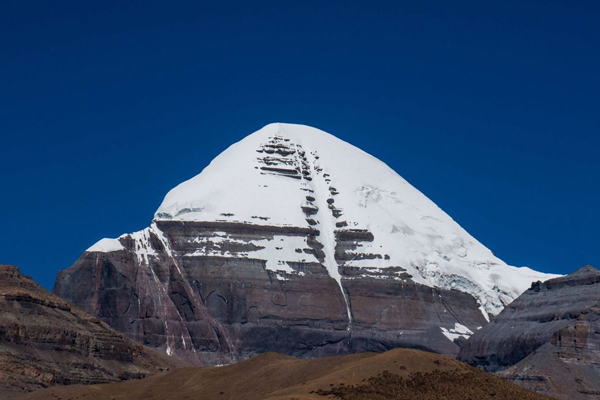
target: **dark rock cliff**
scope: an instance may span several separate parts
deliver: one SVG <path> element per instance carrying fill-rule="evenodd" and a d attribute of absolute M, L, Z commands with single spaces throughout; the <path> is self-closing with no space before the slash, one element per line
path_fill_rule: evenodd
<path fill-rule="evenodd" d="M 583 399 L 600 398 L 600 271 L 590 266 L 586 266 L 564 277 L 535 283 L 485 327 L 473 335 L 460 350 L 458 359 L 491 371 L 498 372 L 504 377 L 528 388 L 566 399 Z"/>
<path fill-rule="evenodd" d="M 0 398 L 4 399 L 37 389 L 59 384 L 83 384 L 113 382 L 128 379 L 142 378 L 158 372 L 166 371 L 183 363 L 144 347 L 117 332 L 99 319 L 86 314 L 60 298 L 46 291 L 27 276 L 21 275 L 17 267 L 0 265 Z"/>
<path fill-rule="evenodd" d="M 116 251 L 84 253 L 72 267 L 59 273 L 54 292 L 143 344 L 177 355 L 197 364 L 221 364 L 245 358 L 257 353 L 275 351 L 301 357 L 310 357 L 364 351 L 382 351 L 396 347 L 413 347 L 455 356 L 460 347 L 442 333 L 441 326 L 450 331 L 459 323 L 474 330 L 486 323 L 475 299 L 467 293 L 424 286 L 402 278 L 402 267 L 374 270 L 340 267 L 346 300 L 337 283 L 319 262 L 290 263 L 294 273 L 267 270 L 264 260 L 211 254 L 198 254 L 199 243 L 209 243 L 200 247 L 204 252 L 211 242 L 206 238 L 227 237 L 217 243 L 222 254 L 240 253 L 257 238 L 306 237 L 307 247 L 295 250 L 315 254 L 318 260 L 319 246 L 313 228 L 277 227 L 246 224 L 169 221 L 156 221 L 143 235 L 145 239 L 128 235 L 118 239 L 124 248 Z M 354 246 L 361 240 L 370 240 L 367 234 L 352 231 L 340 239 L 340 248 Z"/>

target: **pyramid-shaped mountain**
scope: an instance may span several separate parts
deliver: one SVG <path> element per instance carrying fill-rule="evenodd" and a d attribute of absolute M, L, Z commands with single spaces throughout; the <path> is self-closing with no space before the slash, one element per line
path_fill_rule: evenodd
<path fill-rule="evenodd" d="M 265 351 L 276 351 L 303 357 L 411 346 L 456 356 L 458 342 L 482 326 L 533 283 L 553 276 L 507 265 L 447 216 L 440 208 L 381 161 L 330 134 L 308 126 L 272 123 L 228 148 L 198 175 L 169 191 L 148 228 L 113 239 L 103 239 L 88 249 L 72 267 L 59 273 L 54 292 L 143 343 L 175 353 L 197 363 L 219 364 Z"/>

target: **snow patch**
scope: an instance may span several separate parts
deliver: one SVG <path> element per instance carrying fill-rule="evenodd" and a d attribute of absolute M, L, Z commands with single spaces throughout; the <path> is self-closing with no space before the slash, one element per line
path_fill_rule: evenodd
<path fill-rule="evenodd" d="M 145 265 L 149 265 L 149 261 L 150 257 L 156 257 L 157 253 L 152 246 L 150 240 L 150 236 L 151 228 L 147 228 L 140 231 L 134 232 L 128 235 L 134 240 L 134 251 L 140 264 L 144 261 Z"/>
<path fill-rule="evenodd" d="M 484 306 L 480 305 L 479 309 L 486 320 L 488 322 L 490 322 L 490 318 L 488 313 Z"/>
<path fill-rule="evenodd" d="M 105 252 L 105 253 L 117 251 L 126 250 L 124 246 L 120 242 L 118 239 L 104 238 L 99 241 L 87 249 L 86 252 Z"/>
<path fill-rule="evenodd" d="M 459 323 L 455 323 L 455 327 L 449 330 L 443 327 L 440 328 L 443 334 L 452 342 L 456 339 L 462 337 L 467 339 L 474 333 L 470 329 L 463 325 Z"/>

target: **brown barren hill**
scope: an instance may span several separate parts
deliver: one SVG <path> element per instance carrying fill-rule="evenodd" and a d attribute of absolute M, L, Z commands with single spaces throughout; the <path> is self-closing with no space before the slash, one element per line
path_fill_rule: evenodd
<path fill-rule="evenodd" d="M 113 384 L 85 386 L 56 387 L 36 392 L 21 398 L 33 400 L 100 399 L 125 400 L 191 399 L 200 400 L 265 400 L 309 400 L 344 399 L 348 400 L 379 399 L 427 400 L 446 399 L 458 400 L 469 399 L 475 400 L 492 399 L 546 400 L 550 398 L 524 389 L 490 374 L 444 356 L 408 349 L 395 349 L 382 354 L 368 353 L 303 360 L 274 353 L 267 353 L 245 361 L 222 367 L 199 367 L 185 368 L 140 380 Z"/>
<path fill-rule="evenodd" d="M 153 374 L 170 370 L 187 364 L 142 346 L 116 331 L 100 320 L 85 313 L 44 289 L 30 278 L 21 274 L 17 267 L 0 265 L 0 399 L 6 399 L 42 388 L 57 385 L 103 383 L 147 377 Z"/>

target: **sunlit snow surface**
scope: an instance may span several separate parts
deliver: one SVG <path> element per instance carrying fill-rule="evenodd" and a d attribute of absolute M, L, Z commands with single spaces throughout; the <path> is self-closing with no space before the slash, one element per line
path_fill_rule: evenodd
<path fill-rule="evenodd" d="M 106 252 L 104 253 L 116 251 L 125 250 L 125 247 L 116 239 L 104 238 L 99 241 L 86 250 L 88 252 Z"/>
<path fill-rule="evenodd" d="M 455 327 L 451 329 L 447 329 L 443 327 L 440 328 L 442 332 L 450 341 L 454 341 L 455 339 L 462 338 L 468 339 L 473 333 L 470 329 L 463 325 L 459 323 L 455 323 Z"/>
<path fill-rule="evenodd" d="M 425 285 L 458 290 L 472 294 L 479 301 L 483 313 L 497 314 L 507 304 L 528 288 L 533 281 L 550 279 L 555 276 L 523 268 L 508 266 L 463 229 L 435 204 L 385 164 L 359 149 L 323 131 L 307 126 L 277 123 L 268 125 L 225 150 L 198 175 L 170 190 L 155 215 L 155 220 L 206 221 L 223 221 L 275 226 L 311 227 L 320 231 L 319 238 L 324 247 L 325 259 L 324 264 L 330 275 L 340 283 L 339 264 L 334 257 L 337 224 L 343 221 L 348 229 L 366 230 L 372 233 L 374 241 L 361 243 L 360 252 L 383 255 L 378 259 L 347 260 L 344 265 L 364 268 L 366 272 L 375 268 L 402 267 L 412 276 L 412 280 Z M 287 261 L 315 260 L 314 255 L 297 253 L 299 237 L 284 237 L 256 244 L 261 246 L 251 257 L 266 260 L 268 269 L 290 273 Z M 307 218 L 306 207 L 316 209 L 314 218 Z M 205 251 L 199 246 L 198 255 Z M 142 232 L 133 235 L 143 236 Z"/>

